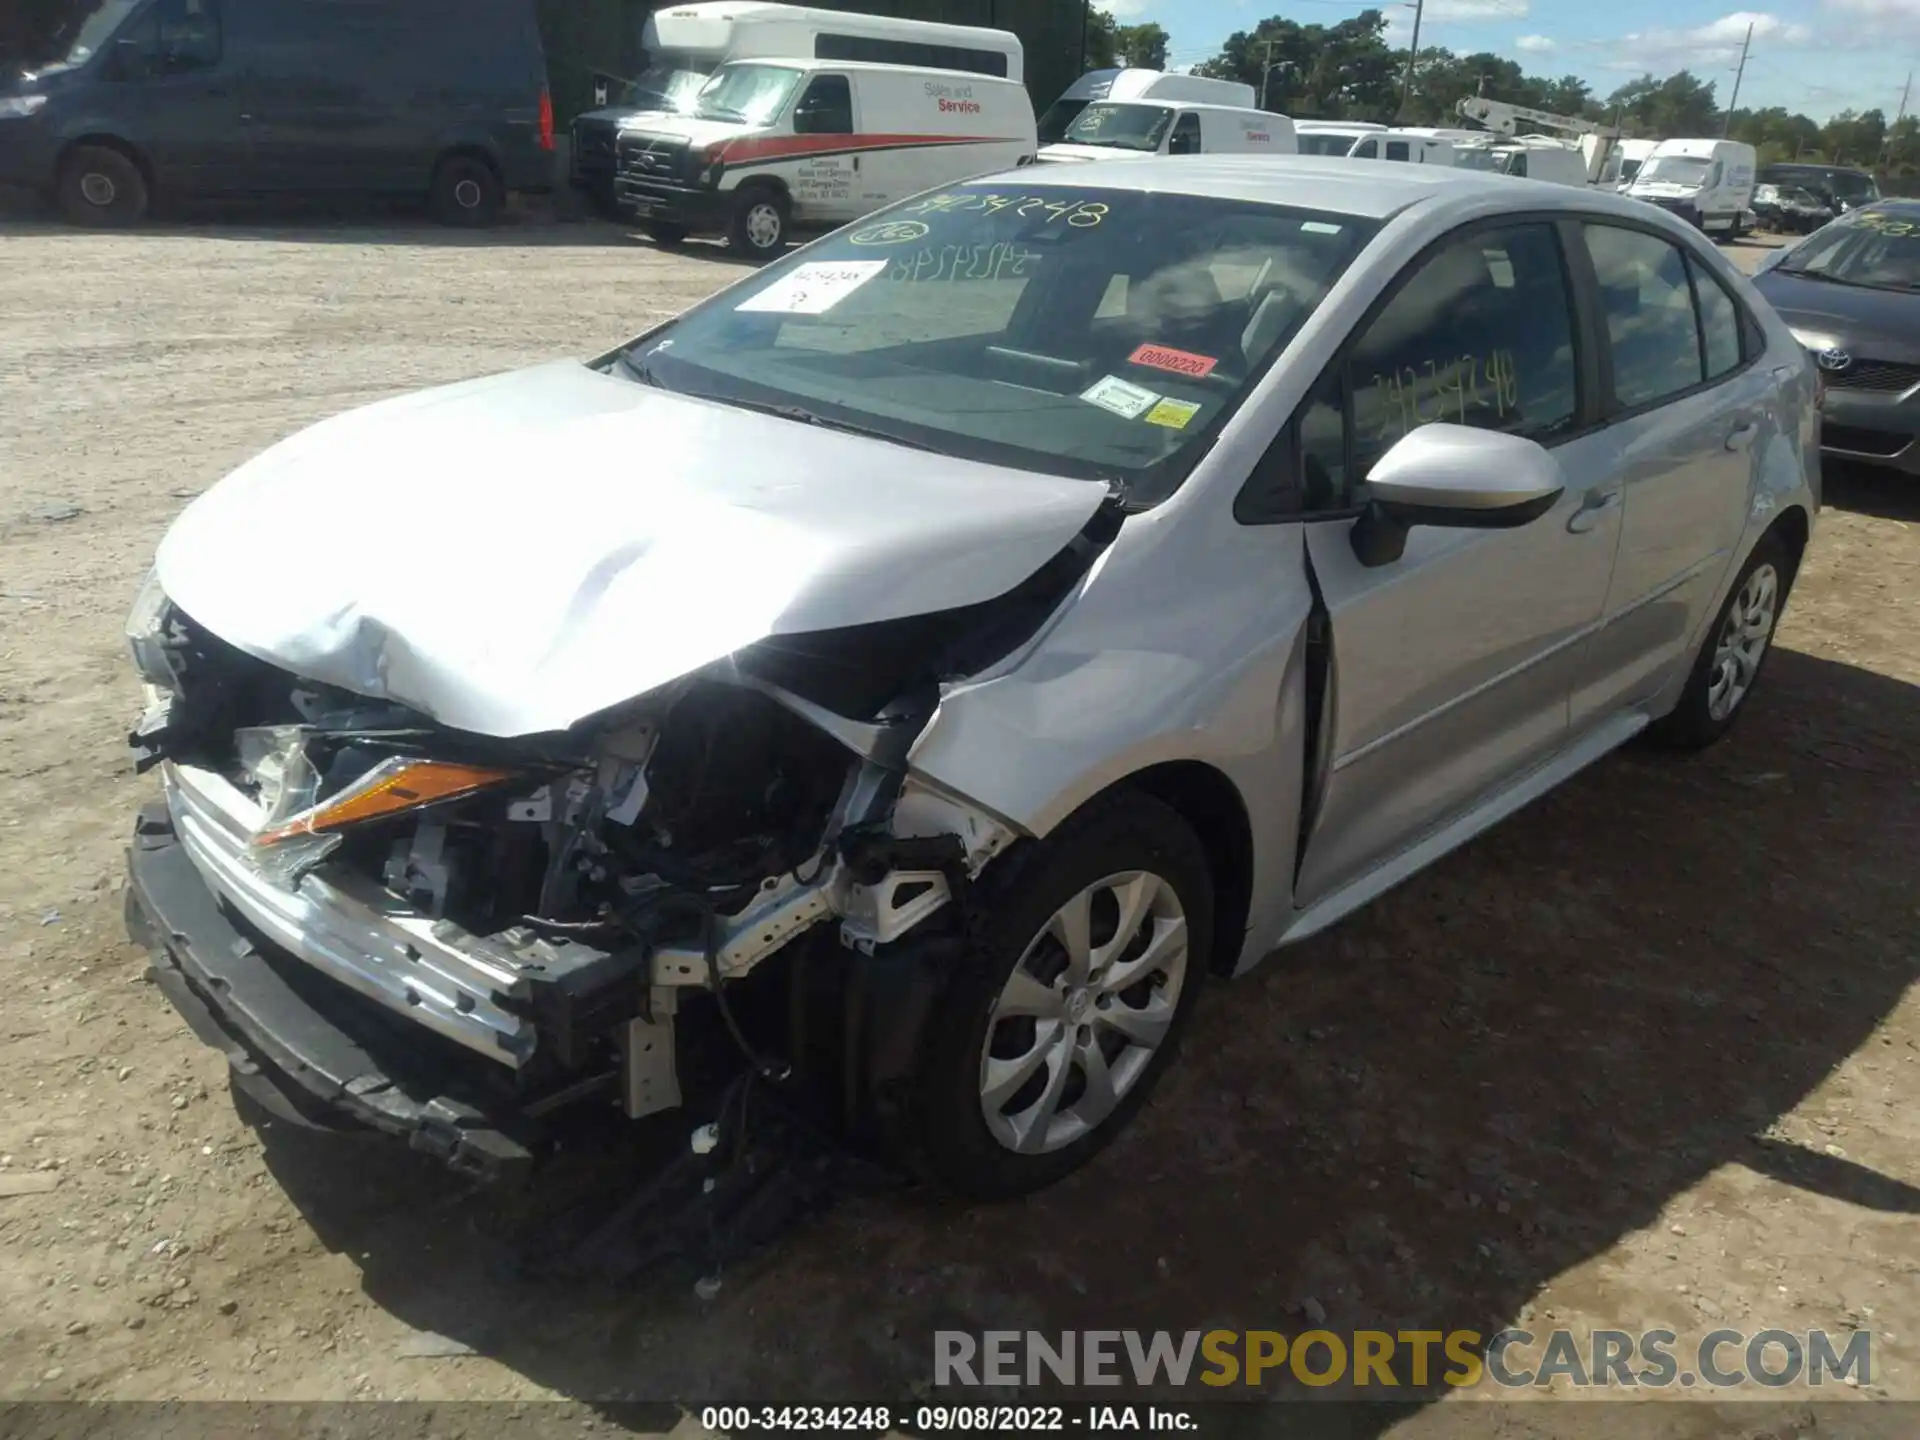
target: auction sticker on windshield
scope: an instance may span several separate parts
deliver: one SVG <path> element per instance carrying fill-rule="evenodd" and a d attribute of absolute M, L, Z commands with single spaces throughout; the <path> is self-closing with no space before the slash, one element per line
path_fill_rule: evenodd
<path fill-rule="evenodd" d="M 1203 378 L 1217 367 L 1218 359 L 1160 345 L 1144 344 L 1137 349 L 1128 357 L 1132 365 L 1159 369 L 1193 378 Z"/>
<path fill-rule="evenodd" d="M 844 262 L 813 262 L 800 265 L 792 273 L 736 306 L 736 311 L 805 315 L 826 313 L 886 268 L 889 262 L 885 260 Z"/>
<path fill-rule="evenodd" d="M 1108 375 L 1080 394 L 1083 400 L 1128 419 L 1138 419 L 1154 407 L 1161 397 L 1154 392 L 1132 384 L 1118 377 Z"/>

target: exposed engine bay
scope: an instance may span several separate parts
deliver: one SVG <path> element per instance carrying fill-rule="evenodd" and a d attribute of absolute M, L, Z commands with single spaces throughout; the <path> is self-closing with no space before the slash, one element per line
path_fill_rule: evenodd
<path fill-rule="evenodd" d="M 1017 835 L 1011 827 L 912 775 L 906 755 L 939 704 L 942 685 L 1002 661 L 1040 633 L 1118 527 L 1115 506 L 1025 584 L 987 604 L 835 632 L 771 638 L 564 732 L 506 739 L 451 730 L 418 711 L 310 681 L 231 646 L 179 610 L 150 582 L 128 631 L 150 702 L 131 738 L 142 770 L 161 766 L 173 825 L 207 884 L 247 928 L 420 1030 L 419 1039 L 474 1072 L 470 1090 L 504 1094 L 537 1112 L 597 1096 L 634 1118 L 681 1105 L 684 1091 L 750 1066 L 783 1070 L 803 1053 L 796 954 L 887 948 L 950 906 Z"/>

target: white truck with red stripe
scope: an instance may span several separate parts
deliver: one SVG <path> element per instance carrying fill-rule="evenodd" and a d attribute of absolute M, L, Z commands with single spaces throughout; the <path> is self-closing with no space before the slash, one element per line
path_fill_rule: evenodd
<path fill-rule="evenodd" d="M 1032 163 L 1037 150 L 1035 119 L 1028 93 L 1019 81 L 965 71 L 870 63 L 796 59 L 731 62 L 718 68 L 681 113 L 638 116 L 620 129 L 614 190 L 618 205 L 661 244 L 675 244 L 693 234 L 722 234 L 736 252 L 758 260 L 779 254 L 793 232 L 834 229 L 931 186 Z"/>

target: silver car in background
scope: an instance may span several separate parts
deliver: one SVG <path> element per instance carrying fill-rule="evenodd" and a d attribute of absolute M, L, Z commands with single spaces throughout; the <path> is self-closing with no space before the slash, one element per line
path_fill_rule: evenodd
<path fill-rule="evenodd" d="M 1817 389 L 1811 363 L 1770 307 L 1698 233 L 1649 206 L 1592 191 L 1440 169 L 1327 160 L 1177 158 L 1023 170 L 920 196 L 821 240 L 591 364 L 559 363 L 380 403 L 318 425 L 257 457 L 192 504 L 166 537 L 129 629 L 151 702 L 133 738 L 165 789 L 137 826 L 130 913 L 167 995 L 282 1114 L 369 1124 L 480 1172 L 535 1158 L 558 1112 L 711 1114 L 710 1076 L 749 1072 L 814 1097 L 832 1123 L 954 1189 L 985 1198 L 1031 1191 L 1084 1163 L 1148 1096 L 1203 984 L 1321 930 L 1643 730 L 1689 748 L 1722 736 L 1752 693 L 1819 509 Z"/>

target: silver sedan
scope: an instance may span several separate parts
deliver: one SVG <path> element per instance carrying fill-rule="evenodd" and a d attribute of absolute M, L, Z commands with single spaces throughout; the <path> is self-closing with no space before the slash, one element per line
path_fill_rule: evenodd
<path fill-rule="evenodd" d="M 151 701 L 134 741 L 165 782 L 133 846 L 133 921 L 172 1000 L 289 1114 L 340 1113 L 483 1171 L 538 1158 L 555 1113 L 727 1115 L 728 1084 L 787 1086 L 839 1129 L 961 1192 L 1001 1197 L 1048 1184 L 1089 1159 L 1148 1097 L 1202 987 L 1331 924 L 1637 734 L 1698 748 L 1724 735 L 1752 694 L 1818 512 L 1819 392 L 1807 355 L 1759 294 L 1694 232 L 1653 208 L 1594 191 L 1423 167 L 1187 156 L 1020 170 L 918 196 L 805 248 L 591 363 L 562 362 L 379 404 L 318 425 L 251 461 L 192 505 L 168 534 L 129 628 Z"/>

